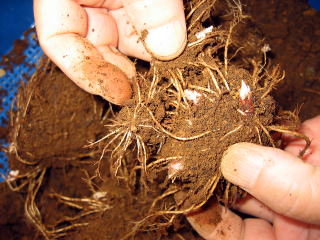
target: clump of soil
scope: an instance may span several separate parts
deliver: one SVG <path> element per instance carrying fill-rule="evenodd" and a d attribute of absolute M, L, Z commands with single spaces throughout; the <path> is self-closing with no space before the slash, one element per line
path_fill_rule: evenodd
<path fill-rule="evenodd" d="M 16 111 L 12 116 L 11 144 L 9 148 L 10 166 L 12 170 L 19 170 L 18 174 L 12 172 L 7 184 L 14 192 L 4 191 L 9 199 L 20 198 L 24 207 L 17 216 L 25 215 L 30 228 L 25 228 L 21 235 L 28 239 L 92 239 L 118 239 L 132 237 L 136 239 L 201 239 L 189 226 L 182 215 L 205 205 L 209 199 L 231 205 L 245 194 L 222 178 L 219 167 L 221 158 L 227 147 L 235 143 L 245 141 L 271 146 L 280 146 L 280 142 L 273 137 L 275 132 L 284 132 L 303 137 L 295 132 L 299 122 L 295 113 L 279 110 L 270 94 L 272 90 L 284 77 L 283 71 L 267 59 L 268 46 L 249 18 L 243 13 L 241 5 L 236 2 L 229 4 L 222 1 L 191 1 L 186 4 L 188 27 L 188 47 L 180 57 L 169 62 L 153 61 L 149 72 L 139 75 L 134 83 L 135 95 L 133 104 L 122 108 L 111 106 L 100 98 L 91 96 L 78 88 L 53 64 L 45 60 L 26 86 L 20 91 Z M 220 217 L 218 211 L 215 219 L 218 224 Z M 252 31 L 243 33 L 249 27 Z M 17 220 L 12 219 L 7 224 Z"/>
<path fill-rule="evenodd" d="M 206 27 L 202 25 L 211 17 L 211 10 L 215 11 L 216 1 L 196 1 L 188 5 L 190 13 L 187 17 L 188 25 L 188 44 L 183 54 L 176 59 L 167 62 L 153 61 L 150 72 L 137 78 L 134 105 L 122 108 L 107 126 L 109 130 L 104 137 L 92 144 L 101 144 L 104 151 L 110 151 L 111 171 L 119 179 L 126 179 L 130 186 L 148 189 L 150 184 L 160 184 L 163 192 L 153 203 L 149 215 L 137 225 L 143 228 L 159 220 L 152 217 L 167 217 L 167 225 L 179 214 L 193 211 L 201 207 L 212 197 L 227 204 L 232 205 L 243 196 L 243 192 L 223 179 L 220 172 L 220 162 L 223 154 L 230 145 L 239 142 L 251 142 L 274 147 L 280 146 L 271 136 L 271 132 L 289 133 L 299 136 L 295 131 L 298 124 L 298 118 L 292 112 L 277 112 L 273 99 L 269 95 L 273 88 L 285 77 L 279 66 L 269 66 L 266 54 L 269 46 L 264 46 L 260 51 L 260 62 L 243 56 L 240 60 L 236 57 L 241 48 L 232 42 L 238 27 L 247 18 L 243 14 L 241 3 L 235 2 L 222 12 L 220 18 L 224 20 L 224 25 Z M 249 62 L 252 68 L 247 68 Z M 285 121 L 286 126 L 280 124 Z"/>

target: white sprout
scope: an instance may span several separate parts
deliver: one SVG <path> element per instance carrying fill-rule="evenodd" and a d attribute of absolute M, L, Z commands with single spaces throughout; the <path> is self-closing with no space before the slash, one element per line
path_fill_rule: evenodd
<path fill-rule="evenodd" d="M 170 179 L 180 171 L 184 169 L 184 167 L 182 163 L 180 162 L 175 162 L 177 163 L 173 163 L 169 165 L 168 176 L 169 180 Z"/>
<path fill-rule="evenodd" d="M 243 102 L 246 98 L 247 99 L 250 97 L 251 91 L 250 87 L 242 80 L 240 91 L 240 98 Z"/>
<path fill-rule="evenodd" d="M 196 104 L 200 101 L 199 100 L 202 95 L 203 94 L 201 94 L 198 92 L 194 90 L 186 89 L 184 92 L 186 99 L 194 103 L 195 104 Z"/>

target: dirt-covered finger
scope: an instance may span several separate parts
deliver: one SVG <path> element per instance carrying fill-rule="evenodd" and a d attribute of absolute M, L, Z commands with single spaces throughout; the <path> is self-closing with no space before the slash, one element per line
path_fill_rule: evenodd
<path fill-rule="evenodd" d="M 186 27 L 183 4 L 183 0 L 156 0 L 152 1 L 146 0 L 122 0 L 125 9 L 132 23 L 140 35 L 148 52 L 154 57 L 159 59 L 166 60 L 177 57 L 184 50 L 187 40 L 186 31 Z"/>
<path fill-rule="evenodd" d="M 320 193 L 320 167 L 309 165 L 293 155 L 282 150 L 273 148 L 260 146 L 248 143 L 240 143 L 234 145 L 229 148 L 223 158 L 221 167 L 224 177 L 231 182 L 238 185 L 259 200 L 265 204 L 277 213 L 303 221 L 315 224 L 320 224 L 320 205 L 318 204 Z"/>
<path fill-rule="evenodd" d="M 198 211 L 188 215 L 187 218 L 189 222 L 192 226 L 201 236 L 207 240 L 213 240 L 217 239 L 222 240 L 252 240 L 258 238 L 264 240 L 275 240 L 272 227 L 267 221 L 260 219 L 247 219 L 243 220 L 233 212 L 216 203 L 209 206 Z"/>
<path fill-rule="evenodd" d="M 98 8 L 87 8 L 86 6 L 85 11 L 87 12 L 88 20 L 88 32 L 86 37 L 97 49 L 102 55 L 106 61 L 119 67 L 127 76 L 130 79 L 134 78 L 136 73 L 134 64 L 122 53 L 117 50 L 119 39 L 118 32 L 118 28 L 117 24 L 115 20 L 109 13 L 106 9 Z"/>
<path fill-rule="evenodd" d="M 108 63 L 104 58 L 104 54 L 100 52 L 91 42 L 86 39 L 88 32 L 88 27 L 94 23 L 90 23 L 89 18 L 94 16 L 109 23 L 109 30 L 102 30 L 101 26 L 95 25 L 103 37 L 100 41 L 93 35 L 89 35 L 89 38 L 98 45 L 103 44 L 110 46 L 116 44 L 117 32 L 112 35 L 113 31 L 111 27 L 112 21 L 106 20 L 106 15 L 100 14 L 88 14 L 84 8 L 80 6 L 77 2 L 69 0 L 58 0 L 54 1 L 48 0 L 34 0 L 34 8 L 35 20 L 40 44 L 45 52 L 61 69 L 70 78 L 83 89 L 91 93 L 100 95 L 106 99 L 116 104 L 124 104 L 131 96 L 131 88 L 128 77 L 124 74 L 128 71 L 123 71 L 116 67 L 117 62 Z"/>
<path fill-rule="evenodd" d="M 118 27 L 118 48 L 121 53 L 147 61 L 151 61 L 151 56 L 146 50 L 140 38 L 140 36 L 134 28 L 126 12 L 123 8 L 112 11 L 109 11 L 110 15 L 112 15 L 116 22 Z"/>
<path fill-rule="evenodd" d="M 225 208 L 218 203 L 214 203 L 207 207 L 194 212 L 187 215 L 187 218 L 192 227 L 197 231 L 199 235 L 208 240 L 218 239 L 223 240 L 238 240 L 242 233 L 243 223 L 241 218 L 228 209 Z"/>
<path fill-rule="evenodd" d="M 320 130 L 319 132 L 320 124 L 320 115 L 316 117 L 315 117 L 304 122 L 303 122 L 299 131 L 299 132 L 304 134 L 310 138 L 311 142 L 310 146 L 307 150 L 303 157 L 303 160 L 313 165 L 320 166 Z M 289 152 L 297 156 L 298 156 L 300 152 L 304 147 L 306 142 L 302 139 L 298 139 L 292 136 L 290 136 L 286 135 L 284 140 L 289 144 L 285 147 L 285 151 Z"/>
<path fill-rule="evenodd" d="M 46 42 L 47 54 L 61 69 L 61 70 L 81 88 L 90 93 L 99 95 L 115 104 L 124 105 L 131 97 L 131 92 L 132 92 L 130 84 L 126 74 L 114 65 L 105 61 L 105 60 L 98 50 L 87 40 L 76 34 L 64 34 L 52 37 Z"/>

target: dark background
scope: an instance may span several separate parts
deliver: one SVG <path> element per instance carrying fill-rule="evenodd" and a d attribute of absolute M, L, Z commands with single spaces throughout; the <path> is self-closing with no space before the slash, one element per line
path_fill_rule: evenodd
<path fill-rule="evenodd" d="M 4 55 L 5 53 L 9 51 L 11 47 L 14 40 L 20 38 L 23 32 L 27 30 L 34 22 L 33 17 L 33 0 L 1 0 L 0 7 L 1 11 L 0 18 L 0 56 Z M 310 5 L 319 10 L 320 10 L 320 0 L 309 0 Z M 261 0 L 264 1 L 269 1 L 267 0 Z"/>

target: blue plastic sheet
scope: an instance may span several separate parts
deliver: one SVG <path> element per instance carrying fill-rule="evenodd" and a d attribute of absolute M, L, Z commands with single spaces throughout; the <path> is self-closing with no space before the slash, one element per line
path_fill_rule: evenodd
<path fill-rule="evenodd" d="M 310 6 L 318 10 L 320 10 L 320 0 L 309 0 L 309 2 Z"/>
<path fill-rule="evenodd" d="M 4 127 L 6 126 L 9 120 L 8 118 L 8 114 L 10 110 L 13 105 L 14 99 L 19 87 L 20 83 L 25 80 L 25 76 L 30 76 L 34 73 L 36 64 L 43 53 L 36 40 L 34 31 L 21 38 L 23 39 L 27 39 L 29 44 L 24 51 L 23 55 L 25 56 L 24 63 L 19 64 L 15 65 L 12 70 L 5 70 L 5 75 L 0 78 L 0 88 L 5 95 L 2 99 L 2 101 L 0 104 L 1 108 L 0 115 L 0 125 Z M 0 168 L 0 172 L 5 175 L 9 172 L 7 158 L 3 150 L 0 154 L 0 164 L 3 166 Z M 8 147 L 8 143 L 7 143 L 1 138 L 0 143 L 3 147 Z M 4 67 L 0 65 L 0 68 Z"/>

